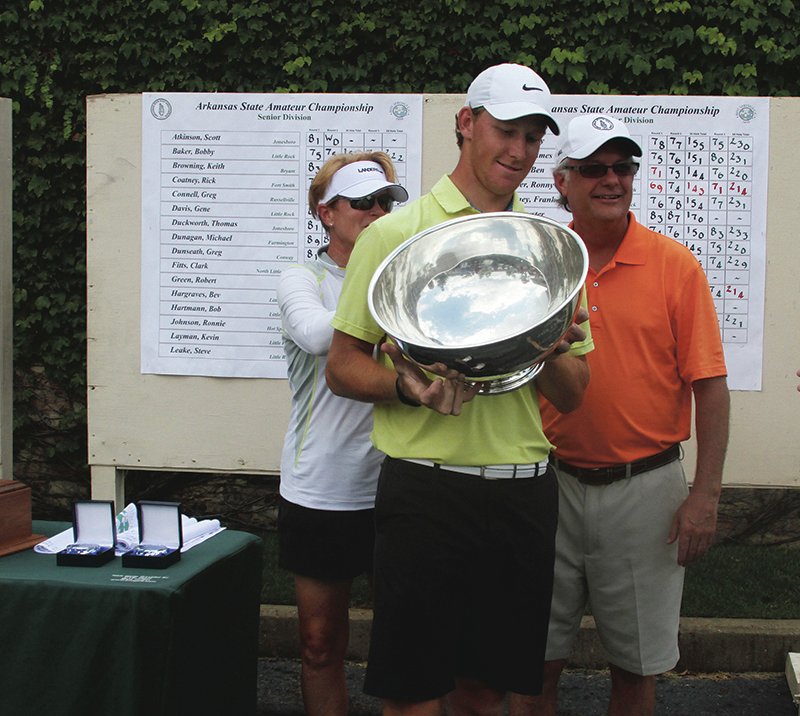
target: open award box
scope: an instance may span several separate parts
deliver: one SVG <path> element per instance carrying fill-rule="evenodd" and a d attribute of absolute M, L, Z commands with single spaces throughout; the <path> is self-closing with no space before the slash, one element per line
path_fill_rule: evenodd
<path fill-rule="evenodd" d="M 98 567 L 114 559 L 116 535 L 113 501 L 91 500 L 79 500 L 73 504 L 73 535 L 74 543 L 68 545 L 56 554 L 57 566 Z"/>
<path fill-rule="evenodd" d="M 31 491 L 29 487 L 15 480 L 0 480 L 0 557 L 27 549 L 44 540 L 45 535 L 32 534 L 32 524 Z"/>
<path fill-rule="evenodd" d="M 179 503 L 149 501 L 141 501 L 136 504 L 139 533 L 139 544 L 122 555 L 122 567 L 137 567 L 163 569 L 179 561 L 183 542 L 181 515 Z"/>

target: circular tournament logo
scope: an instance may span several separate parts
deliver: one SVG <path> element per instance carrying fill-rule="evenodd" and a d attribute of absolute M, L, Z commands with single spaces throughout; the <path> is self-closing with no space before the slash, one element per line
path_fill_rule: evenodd
<path fill-rule="evenodd" d="M 754 107 L 750 105 L 743 105 L 738 108 L 736 112 L 736 116 L 741 120 L 746 123 L 752 121 L 756 116 L 756 112 Z"/>
<path fill-rule="evenodd" d="M 598 130 L 609 131 L 614 129 L 614 123 L 610 120 L 604 117 L 596 117 L 592 122 L 592 127 Z"/>
<path fill-rule="evenodd" d="M 406 103 L 402 102 L 396 102 L 391 105 L 389 112 L 393 116 L 399 120 L 404 119 L 409 113 L 409 107 Z"/>
<path fill-rule="evenodd" d="M 165 120 L 172 114 L 172 108 L 170 102 L 165 99 L 159 98 L 152 103 L 150 110 L 153 117 L 158 120 Z"/>

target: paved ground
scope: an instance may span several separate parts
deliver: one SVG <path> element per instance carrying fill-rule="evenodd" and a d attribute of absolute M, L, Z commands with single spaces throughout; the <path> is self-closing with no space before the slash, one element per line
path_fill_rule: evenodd
<path fill-rule="evenodd" d="M 736 674 L 666 675 L 658 680 L 656 716 L 798 716 L 798 709 L 793 704 L 784 673 L 757 674 L 740 673 Z M 259 662 L 259 716 L 302 716 L 303 712 L 299 686 L 299 662 L 291 659 L 261 658 Z M 607 673 L 602 671 L 572 670 L 565 672 L 561 683 L 559 716 L 602 716 L 605 711 L 610 685 Z M 381 712 L 379 702 L 361 693 L 364 669 L 362 664 L 348 664 L 347 671 L 351 700 L 350 715 L 355 716 L 378 716 Z"/>

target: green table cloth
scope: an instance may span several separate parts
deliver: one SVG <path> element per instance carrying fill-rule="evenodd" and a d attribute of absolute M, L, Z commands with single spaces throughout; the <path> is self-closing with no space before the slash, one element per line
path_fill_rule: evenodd
<path fill-rule="evenodd" d="M 11 716 L 137 716 L 223 714 L 230 716 L 256 714 L 257 691 L 258 628 L 261 581 L 261 540 L 248 533 L 226 530 L 182 554 L 180 562 L 164 570 L 122 567 L 120 557 L 98 568 L 56 566 L 56 556 L 37 554 L 31 549 L 0 558 L 0 714 Z M 33 521 L 33 532 L 50 536 L 70 526 L 66 523 Z"/>

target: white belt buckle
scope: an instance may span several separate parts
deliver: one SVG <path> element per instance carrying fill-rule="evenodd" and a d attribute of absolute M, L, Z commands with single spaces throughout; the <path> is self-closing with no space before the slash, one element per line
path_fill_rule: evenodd
<path fill-rule="evenodd" d="M 503 470 L 497 467 L 485 466 L 480 466 L 480 476 L 484 479 L 489 480 L 512 479 L 517 479 L 517 473 L 518 465 L 514 464 L 509 472 L 512 474 L 508 475 L 499 474 L 492 476 L 486 474 L 486 470 L 493 470 L 499 473 Z"/>

